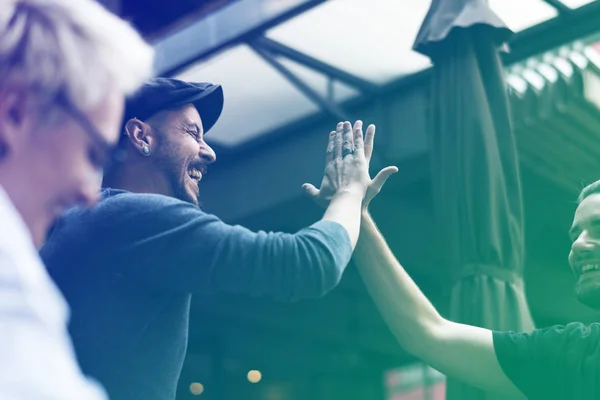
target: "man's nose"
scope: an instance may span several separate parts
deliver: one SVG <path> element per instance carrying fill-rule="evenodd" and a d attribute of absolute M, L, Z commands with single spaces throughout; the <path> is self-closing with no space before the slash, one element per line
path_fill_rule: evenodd
<path fill-rule="evenodd" d="M 585 229 L 583 232 L 581 232 L 572 245 L 572 252 L 580 254 L 590 252 L 594 249 L 594 242 Z"/>
<path fill-rule="evenodd" d="M 199 156 L 200 156 L 205 164 L 211 164 L 215 162 L 216 160 L 216 154 L 212 148 L 207 144 L 203 142 L 200 146 Z"/>

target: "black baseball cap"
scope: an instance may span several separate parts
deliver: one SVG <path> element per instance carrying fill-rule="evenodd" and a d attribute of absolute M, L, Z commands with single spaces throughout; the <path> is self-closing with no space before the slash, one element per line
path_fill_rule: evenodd
<path fill-rule="evenodd" d="M 193 104 L 199 112 L 205 133 L 211 129 L 217 121 L 223 109 L 224 99 L 222 86 L 209 83 L 194 83 L 171 78 L 153 78 L 148 81 L 133 95 L 126 100 L 123 126 L 132 118 L 144 120 L 161 111 L 176 108 L 188 104 Z"/>

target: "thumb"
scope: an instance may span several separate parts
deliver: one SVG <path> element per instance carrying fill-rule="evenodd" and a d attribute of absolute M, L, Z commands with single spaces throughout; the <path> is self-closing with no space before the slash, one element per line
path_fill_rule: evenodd
<path fill-rule="evenodd" d="M 390 166 L 381 170 L 375 177 L 372 181 L 372 182 L 371 186 L 378 192 L 379 192 L 386 182 L 389 177 L 393 174 L 397 172 L 398 172 L 398 168 L 394 166 Z"/>
<path fill-rule="evenodd" d="M 302 190 L 303 188 L 304 193 L 310 197 L 315 198 L 313 197 L 318 197 L 319 193 L 319 191 L 314 185 L 307 183 L 306 183 L 302 185 Z"/>

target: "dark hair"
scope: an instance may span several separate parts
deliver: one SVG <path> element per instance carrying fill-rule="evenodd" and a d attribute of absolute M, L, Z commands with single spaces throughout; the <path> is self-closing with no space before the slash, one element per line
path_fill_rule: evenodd
<path fill-rule="evenodd" d="M 590 184 L 583 189 L 582 190 L 579 195 L 577 200 L 578 204 L 580 203 L 586 198 L 592 195 L 596 194 L 600 194 L 600 180 L 599 180 Z"/>

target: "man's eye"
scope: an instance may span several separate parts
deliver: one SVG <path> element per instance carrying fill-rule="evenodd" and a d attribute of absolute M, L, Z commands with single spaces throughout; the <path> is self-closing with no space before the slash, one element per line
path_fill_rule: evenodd
<path fill-rule="evenodd" d="M 593 225 L 588 230 L 588 234 L 591 238 L 596 239 L 600 239 L 600 227 Z"/>
<path fill-rule="evenodd" d="M 197 131 L 187 130 L 187 133 L 194 137 L 196 139 L 198 139 L 198 133 Z"/>
<path fill-rule="evenodd" d="M 569 234 L 569 238 L 572 244 L 573 243 L 578 239 L 579 234 L 573 233 L 571 234 Z"/>

